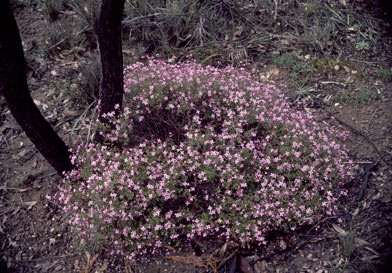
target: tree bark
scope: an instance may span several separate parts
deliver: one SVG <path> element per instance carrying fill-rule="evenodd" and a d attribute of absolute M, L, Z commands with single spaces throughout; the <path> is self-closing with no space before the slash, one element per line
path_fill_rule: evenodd
<path fill-rule="evenodd" d="M 102 0 L 98 22 L 97 30 L 99 47 L 102 67 L 102 77 L 100 89 L 100 105 L 99 120 L 106 124 L 106 120 L 103 116 L 104 113 L 115 111 L 117 116 L 122 106 L 123 95 L 124 91 L 123 86 L 123 64 L 122 51 L 121 28 L 121 23 L 125 0 Z M 101 142 L 102 138 L 99 134 L 95 134 L 95 141 Z M 115 108 L 118 103 L 119 107 Z"/>
<path fill-rule="evenodd" d="M 24 54 L 18 28 L 10 5 L 9 0 L 0 0 L 0 94 L 4 95 L 7 104 L 12 114 L 30 139 L 48 162 L 52 165 L 55 170 L 60 174 L 73 168 L 70 159 L 70 152 L 65 144 L 42 115 L 33 100 L 28 89 L 25 64 Z"/>

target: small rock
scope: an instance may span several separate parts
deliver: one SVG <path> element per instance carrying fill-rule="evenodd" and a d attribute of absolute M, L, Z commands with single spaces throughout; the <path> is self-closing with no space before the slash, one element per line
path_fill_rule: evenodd
<path fill-rule="evenodd" d="M 340 66 L 339 65 L 335 65 L 334 68 L 337 72 L 340 68 Z"/>

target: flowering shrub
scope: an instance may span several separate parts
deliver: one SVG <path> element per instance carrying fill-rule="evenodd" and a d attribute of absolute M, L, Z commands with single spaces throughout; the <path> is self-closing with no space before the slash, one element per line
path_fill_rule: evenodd
<path fill-rule="evenodd" d="M 72 159 L 78 168 L 68 174 L 55 197 L 69 217 L 69 223 L 79 236 L 94 240 L 104 246 L 110 246 L 113 254 L 122 254 L 133 260 L 137 255 L 155 251 L 164 244 L 210 236 L 221 237 L 241 243 L 244 247 L 256 244 L 265 244 L 265 236 L 268 231 L 294 229 L 300 225 L 316 223 L 324 214 L 333 215 L 336 211 L 336 201 L 345 192 L 339 187 L 348 177 L 348 156 L 344 147 L 334 139 L 347 136 L 324 123 L 317 123 L 312 115 L 292 110 L 281 92 L 273 85 L 268 85 L 258 82 L 255 75 L 242 69 L 203 67 L 193 62 L 174 64 L 151 58 L 146 64 L 137 63 L 126 68 L 125 83 L 125 106 L 117 120 L 112 112 L 105 115 L 111 122 L 106 127 L 101 125 L 99 131 L 106 139 L 104 145 L 92 144 L 76 149 Z"/>

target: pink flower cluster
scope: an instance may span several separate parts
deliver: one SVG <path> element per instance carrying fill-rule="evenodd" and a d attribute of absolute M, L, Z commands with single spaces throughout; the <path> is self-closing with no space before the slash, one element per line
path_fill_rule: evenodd
<path fill-rule="evenodd" d="M 190 62 L 175 64 L 152 58 L 145 63 L 136 63 L 126 68 L 125 83 L 125 108 L 116 120 L 112 112 L 107 114 L 114 125 L 101 130 L 107 141 L 102 145 L 90 144 L 86 147 L 80 147 L 74 151 L 78 168 L 67 175 L 55 198 L 69 216 L 69 223 L 79 236 L 88 238 L 110 248 L 113 254 L 127 255 L 131 260 L 147 252 L 154 252 L 164 244 L 212 236 L 233 240 L 245 246 L 265 243 L 265 236 L 269 231 L 294 229 L 301 225 L 316 223 L 323 215 L 335 215 L 337 200 L 346 193 L 341 186 L 350 177 L 349 172 L 351 165 L 346 149 L 339 141 L 346 138 L 346 132 L 341 132 L 325 123 L 317 123 L 312 115 L 293 110 L 281 92 L 273 85 L 268 85 L 258 82 L 255 75 L 243 69 L 228 67 L 221 69 Z"/>

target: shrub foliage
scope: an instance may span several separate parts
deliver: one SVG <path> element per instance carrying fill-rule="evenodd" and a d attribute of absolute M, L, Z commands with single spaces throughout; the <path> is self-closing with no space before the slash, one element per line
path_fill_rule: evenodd
<path fill-rule="evenodd" d="M 144 63 L 136 63 L 126 68 L 125 85 L 125 108 L 117 119 L 112 112 L 106 115 L 112 122 L 107 126 L 99 125 L 98 132 L 104 135 L 106 140 L 103 145 L 93 144 L 75 149 L 72 159 L 78 168 L 68 174 L 53 199 L 60 203 L 64 211 L 69 215 L 68 222 L 80 237 L 91 239 L 103 246 L 109 246 L 113 254 L 121 254 L 133 259 L 140 254 L 156 251 L 163 244 L 174 244 L 182 241 L 213 236 L 235 241 L 246 247 L 265 244 L 267 232 L 275 230 L 293 230 L 300 226 L 315 223 L 325 215 L 334 215 L 337 209 L 336 202 L 345 192 L 341 187 L 344 181 L 349 178 L 349 159 L 345 148 L 338 142 L 347 135 L 325 123 L 316 122 L 313 115 L 292 109 L 282 93 L 273 85 L 263 84 L 258 81 L 256 71 L 249 72 L 243 68 L 228 67 L 224 68 L 204 67 L 192 61 L 178 64 L 151 58 Z"/>

